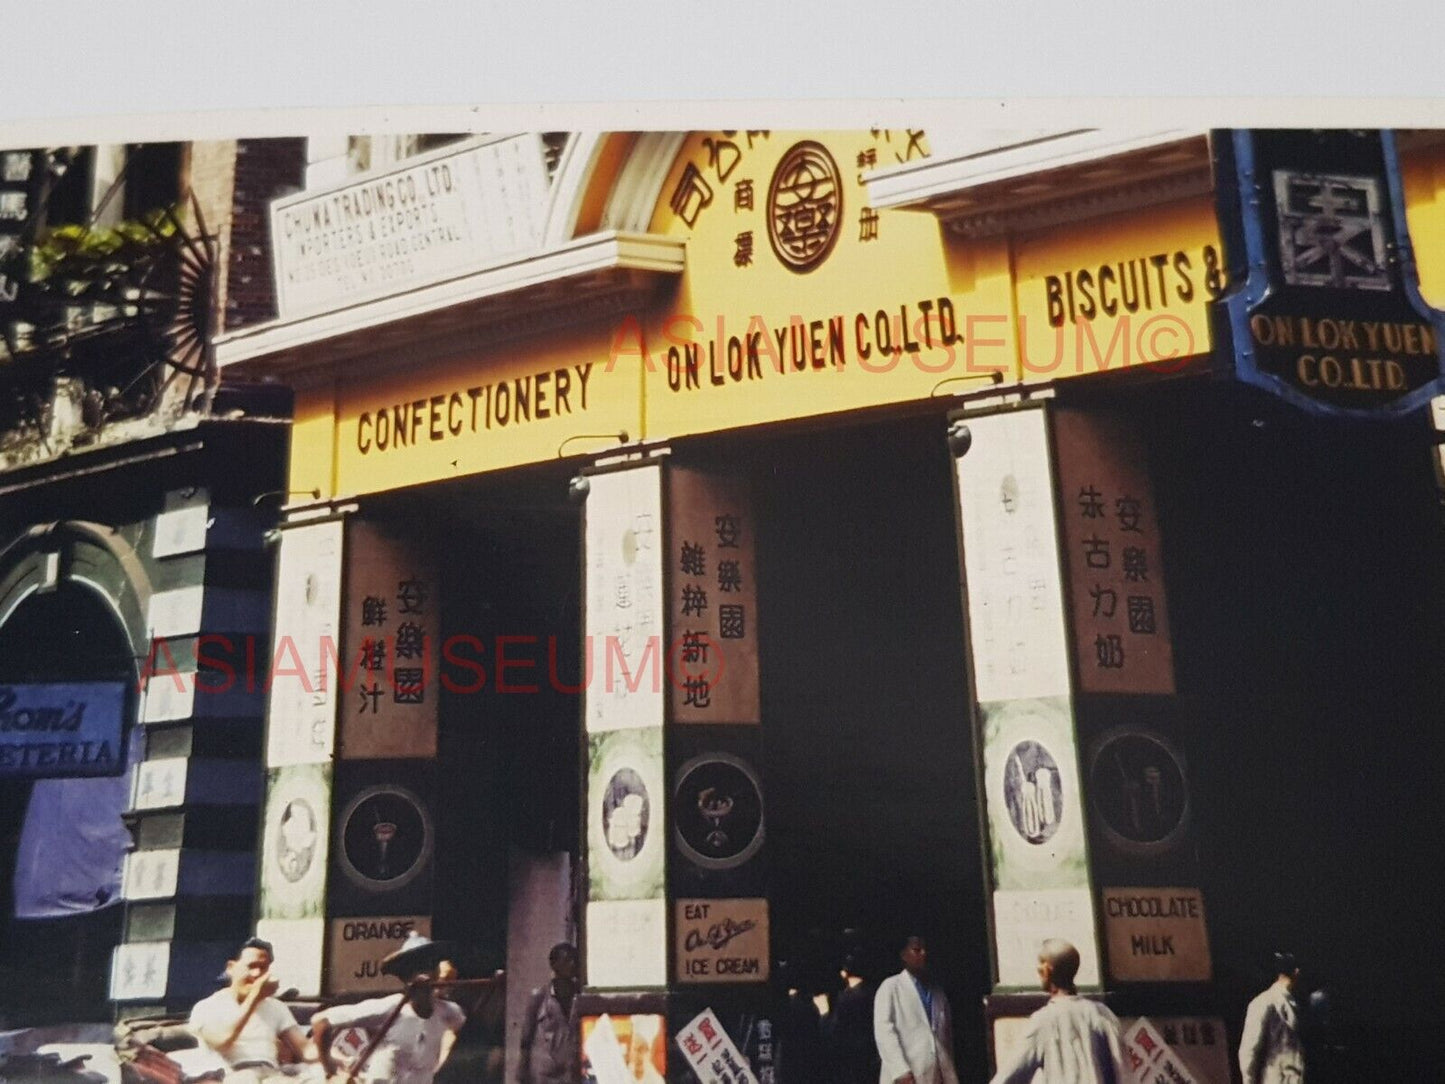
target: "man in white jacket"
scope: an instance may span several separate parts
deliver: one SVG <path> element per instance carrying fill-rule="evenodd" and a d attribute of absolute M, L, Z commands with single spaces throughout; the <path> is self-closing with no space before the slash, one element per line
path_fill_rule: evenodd
<path fill-rule="evenodd" d="M 959 1084 L 953 1060 L 953 1039 L 950 1007 L 944 991 L 929 980 L 927 969 L 927 947 L 923 937 L 909 936 L 904 943 L 900 955 L 904 970 L 884 980 L 877 990 L 874 1003 L 874 1031 L 881 1062 L 880 1084 Z"/>

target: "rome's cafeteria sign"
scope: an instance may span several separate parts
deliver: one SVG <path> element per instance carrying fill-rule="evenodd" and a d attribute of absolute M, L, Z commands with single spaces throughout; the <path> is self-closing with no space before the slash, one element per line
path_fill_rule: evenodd
<path fill-rule="evenodd" d="M 283 319 L 347 307 L 479 270 L 505 255 L 530 249 L 540 242 L 548 196 L 543 147 L 538 133 L 472 141 L 409 159 L 390 171 L 369 173 L 337 187 L 278 200 L 270 206 L 278 308 Z"/>
<path fill-rule="evenodd" d="M 0 685 L 0 777 L 49 778 L 118 775 L 125 765 L 122 747 L 122 725 L 126 686 L 119 681 L 65 684 Z"/>

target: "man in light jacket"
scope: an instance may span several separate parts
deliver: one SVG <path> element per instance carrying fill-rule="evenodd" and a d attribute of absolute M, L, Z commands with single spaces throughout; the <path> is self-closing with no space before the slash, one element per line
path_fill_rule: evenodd
<path fill-rule="evenodd" d="M 874 1001 L 874 1032 L 881 1063 L 880 1084 L 959 1084 L 953 1060 L 953 1039 L 950 1007 L 944 991 L 929 980 L 927 968 L 927 945 L 921 936 L 909 936 L 903 944 L 900 955 L 904 970 L 880 983 Z"/>
<path fill-rule="evenodd" d="M 1299 970 L 1292 955 L 1281 953 L 1274 956 L 1276 981 L 1250 1002 L 1245 1015 L 1239 1055 L 1242 1077 L 1245 1084 L 1302 1084 L 1304 1077 L 1304 1059 L 1300 1031 L 1300 1008 L 1294 996 Z"/>
<path fill-rule="evenodd" d="M 1079 996 L 1074 983 L 1082 960 L 1076 947 L 1063 939 L 1044 940 L 1039 953 L 1038 972 L 1042 988 L 1051 996 L 1047 1004 L 1030 1016 L 1025 1042 L 1010 1064 L 1002 1065 L 990 1084 L 1125 1084 L 1130 1078 L 1125 1076 L 1120 1022 L 1106 1006 Z"/>

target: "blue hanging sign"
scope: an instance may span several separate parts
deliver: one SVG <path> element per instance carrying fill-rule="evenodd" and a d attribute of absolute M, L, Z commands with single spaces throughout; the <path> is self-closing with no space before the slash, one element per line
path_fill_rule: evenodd
<path fill-rule="evenodd" d="M 0 778 L 55 778 L 118 775 L 126 768 L 122 740 L 126 685 L 121 682 L 93 682 L 89 683 L 0 685 Z"/>
<path fill-rule="evenodd" d="M 1214 304 L 1216 341 L 1228 345 L 1237 377 L 1311 412 L 1324 415 L 1397 416 L 1416 409 L 1442 390 L 1445 315 L 1422 300 L 1404 213 L 1403 190 L 1393 132 L 1341 130 L 1226 130 L 1213 133 L 1217 199 L 1232 282 L 1243 283 Z"/>

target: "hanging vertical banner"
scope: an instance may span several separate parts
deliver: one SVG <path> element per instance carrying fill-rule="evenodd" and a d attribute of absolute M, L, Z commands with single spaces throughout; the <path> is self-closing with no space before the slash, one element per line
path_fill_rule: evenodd
<path fill-rule="evenodd" d="M 1070 682 L 1055 527 L 1054 492 L 1050 468 L 1045 415 L 1040 409 L 967 419 L 973 440 L 969 452 L 956 461 L 961 513 L 976 700 L 983 702 L 1070 694 Z"/>
<path fill-rule="evenodd" d="M 760 721 L 758 672 L 755 525 L 746 484 L 742 479 L 713 475 L 673 465 L 668 472 L 671 589 L 668 655 L 673 722 L 755 724 Z"/>
<path fill-rule="evenodd" d="M 1393 131 L 1346 130 L 1231 130 L 1213 133 L 1220 220 L 1232 274 L 1248 271 L 1241 286 L 1219 301 L 1214 314 L 1220 342 L 1230 342 L 1237 376 L 1315 414 L 1398 415 L 1423 405 L 1441 389 L 1445 314 L 1428 306 L 1421 296 L 1406 220 L 1401 176 Z"/>
<path fill-rule="evenodd" d="M 1143 443 L 1119 418 L 1085 410 L 1060 408 L 1053 412 L 1074 643 L 1081 693 L 1173 694 L 1175 690 L 1171 639 L 1163 571 L 1162 543 Z"/>
<path fill-rule="evenodd" d="M 656 464 L 588 476 L 590 487 L 585 516 L 586 591 L 584 621 L 591 670 L 586 692 L 586 727 L 589 732 L 663 726 L 665 667 L 663 584 L 662 468 Z"/>
<path fill-rule="evenodd" d="M 338 646 L 343 525 L 338 519 L 324 523 L 288 528 L 281 535 L 278 563 L 273 659 L 280 660 L 272 674 L 267 727 L 267 763 L 269 767 L 327 762 L 334 748 L 337 681 L 333 668 Z"/>
<path fill-rule="evenodd" d="M 345 668 L 344 695 L 339 716 L 339 754 L 343 759 L 428 758 L 436 755 L 440 609 L 435 566 L 419 545 L 376 523 L 355 519 L 347 523 L 348 535 L 342 664 Z"/>
<path fill-rule="evenodd" d="M 1047 420 L 1043 410 L 1029 409 L 967 419 L 972 443 L 956 465 L 970 641 L 979 714 L 994 916 L 995 953 L 999 986 L 1035 986 L 1038 945 L 1048 937 L 1068 937 L 1081 951 L 1080 985 L 1097 985 L 1100 972 L 1077 753 Z"/>

